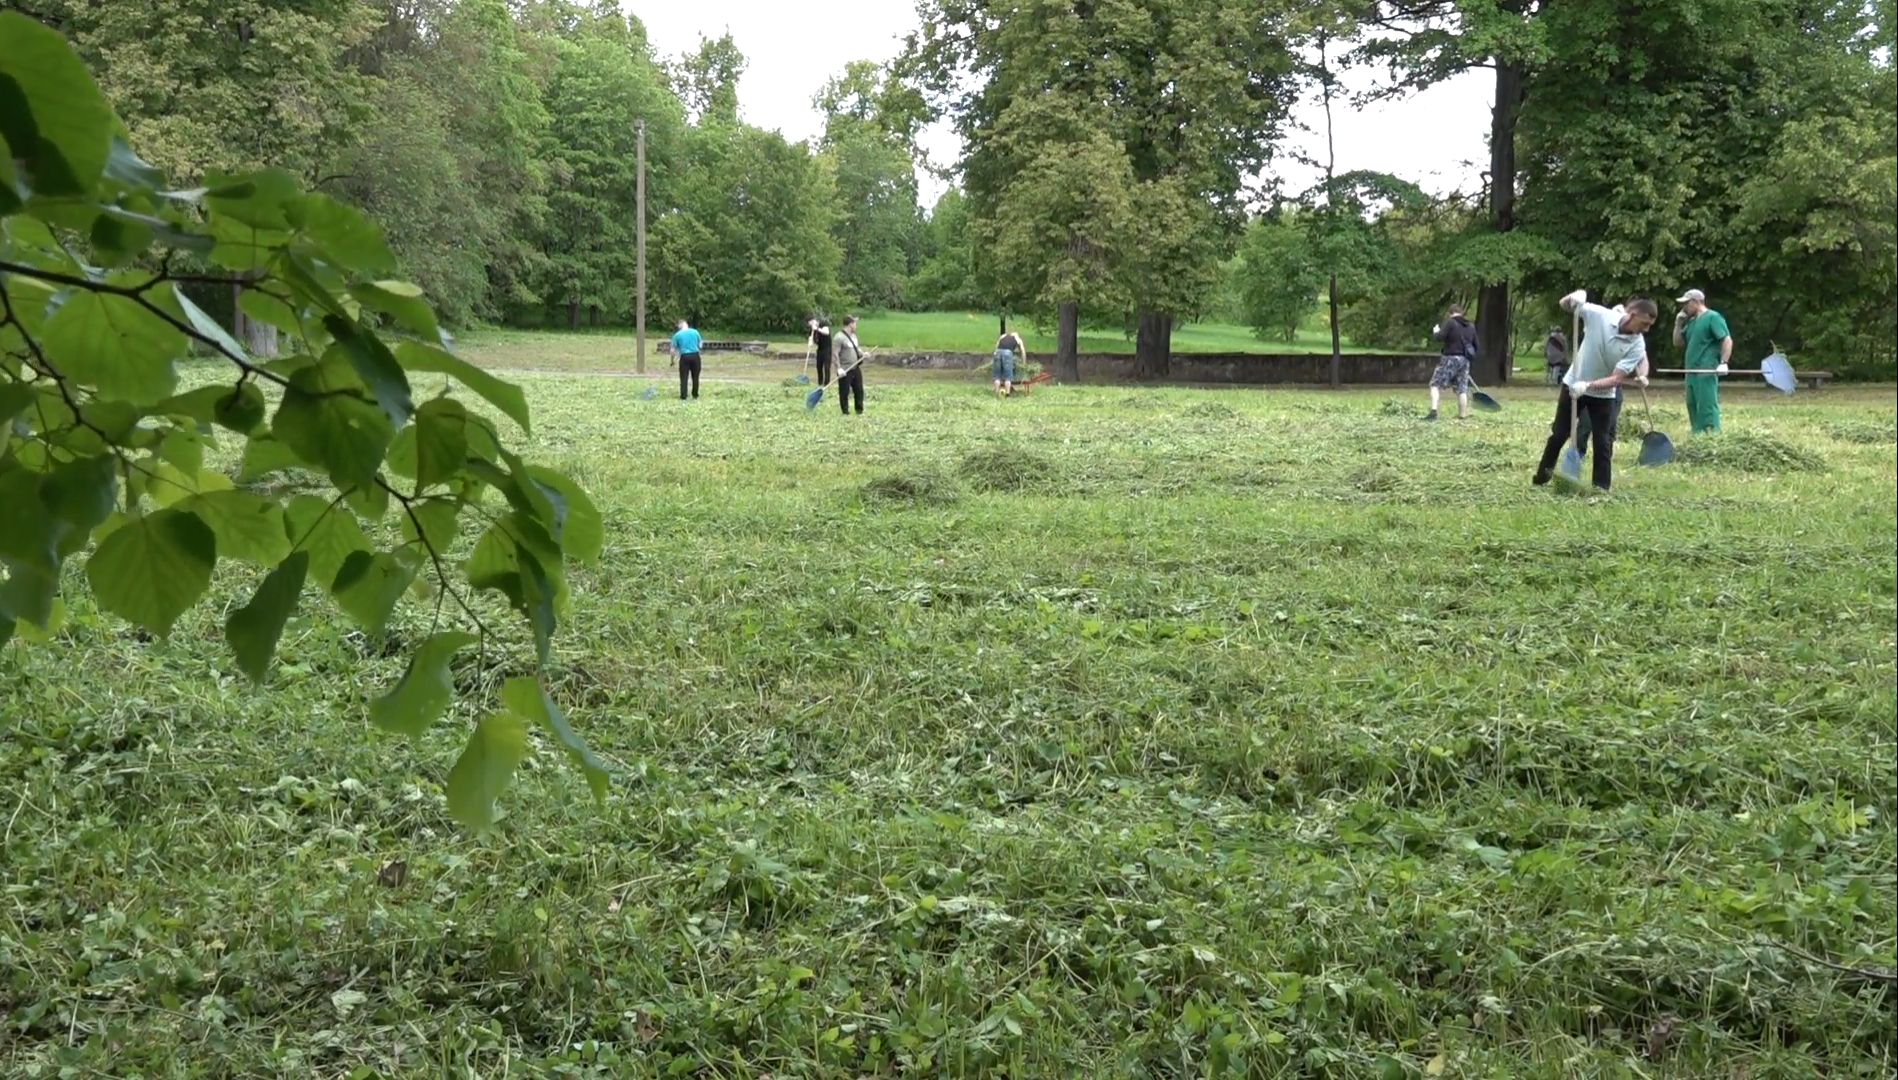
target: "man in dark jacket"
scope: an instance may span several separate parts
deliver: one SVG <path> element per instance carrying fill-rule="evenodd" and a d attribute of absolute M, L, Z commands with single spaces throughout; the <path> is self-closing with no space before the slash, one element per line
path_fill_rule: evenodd
<path fill-rule="evenodd" d="M 1476 354 L 1476 328 L 1465 316 L 1465 309 L 1461 304 L 1450 306 L 1448 319 L 1435 330 L 1440 346 L 1440 358 L 1430 381 L 1430 409 L 1425 420 L 1438 420 L 1441 391 L 1454 388 L 1459 406 L 1458 419 L 1467 419 L 1470 414 L 1470 362 Z"/>
<path fill-rule="evenodd" d="M 830 379 L 833 353 L 832 332 L 827 320 L 813 316 L 808 323 L 817 369 L 817 386 L 828 386 Z"/>

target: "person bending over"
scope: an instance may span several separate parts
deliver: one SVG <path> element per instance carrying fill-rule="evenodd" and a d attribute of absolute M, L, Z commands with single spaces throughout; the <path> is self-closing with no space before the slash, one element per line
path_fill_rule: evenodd
<path fill-rule="evenodd" d="M 1578 313 L 1583 332 L 1559 395 L 1555 419 L 1532 483 L 1541 485 L 1549 483 L 1557 460 L 1572 434 L 1576 411 L 1588 417 L 1593 450 L 1591 464 L 1593 485 L 1604 493 L 1612 488 L 1616 391 L 1624 384 L 1646 385 L 1646 376 L 1638 373 L 1646 359 L 1644 334 L 1657 318 L 1658 310 L 1652 301 L 1637 297 L 1614 309 L 1588 303 L 1585 289 L 1561 298 L 1562 309 Z"/>

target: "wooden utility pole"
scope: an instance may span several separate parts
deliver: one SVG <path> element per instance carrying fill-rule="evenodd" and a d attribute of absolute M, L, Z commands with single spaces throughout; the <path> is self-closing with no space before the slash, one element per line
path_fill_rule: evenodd
<path fill-rule="evenodd" d="M 646 322 L 647 300 L 646 261 L 646 203 L 645 122 L 642 117 L 636 121 L 636 370 L 641 376 L 646 373 Z"/>

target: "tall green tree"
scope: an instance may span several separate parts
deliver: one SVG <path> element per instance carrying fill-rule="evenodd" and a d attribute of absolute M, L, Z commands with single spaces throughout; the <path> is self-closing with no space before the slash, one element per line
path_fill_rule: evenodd
<path fill-rule="evenodd" d="M 842 288 L 856 303 L 873 307 L 898 307 L 904 304 L 904 284 L 916 266 L 923 227 L 912 141 L 915 128 L 913 115 L 888 110 L 885 103 L 896 102 L 899 110 L 905 97 L 892 89 L 884 68 L 867 61 L 854 61 L 816 95 L 812 103 L 826 118 L 821 148 L 825 162 L 832 171 L 837 202 L 834 232 L 841 254 L 839 277 Z"/>
<path fill-rule="evenodd" d="M 540 243 L 544 263 L 535 290 L 543 303 L 562 315 L 569 326 L 630 314 L 632 308 L 636 242 L 636 123 L 643 118 L 648 126 L 648 158 L 676 158 L 681 120 L 678 103 L 649 53 L 642 30 L 616 13 L 590 16 L 554 44 L 554 65 L 546 89 L 550 141 L 543 156 L 550 179 Z M 652 169 L 648 203 L 664 207 L 671 170 Z"/>
<path fill-rule="evenodd" d="M 1549 49 L 1522 117 L 1522 225 L 1574 254 L 1574 277 L 1612 295 L 1670 293 L 1691 284 L 1704 289 L 1729 316 L 1743 351 L 1818 343 L 1845 353 L 1877 353 L 1893 336 L 1894 154 L 1889 8 L 1818 0 L 1701 0 L 1630 10 L 1604 2 L 1558 5 L 1544 15 Z"/>
<path fill-rule="evenodd" d="M 967 201 L 959 188 L 951 186 L 943 192 L 929 212 L 920 246 L 920 264 L 905 291 L 915 306 L 924 310 L 960 311 L 981 309 L 988 305 L 988 299 L 977 286 L 973 269 L 974 243 Z"/>
<path fill-rule="evenodd" d="M 1366 31 L 1356 59 L 1387 66 L 1393 78 L 1383 92 L 1390 95 L 1413 93 L 1472 70 L 1487 69 L 1494 75 L 1485 190 L 1489 231 L 1508 237 L 1518 226 L 1517 130 L 1525 103 L 1530 99 L 1537 69 L 1547 55 L 1551 35 L 1543 21 L 1549 10 L 1562 6 L 1546 0 L 1346 0 L 1339 11 Z M 1511 373 L 1510 279 L 1482 281 L 1477 305 L 1478 367 L 1489 382 L 1506 383 Z M 1574 48 L 1587 49 L 1588 42 L 1573 42 Z"/>
<path fill-rule="evenodd" d="M 149 3 L 123 3 L 112 0 L 46 0 L 26 5 L 49 26 L 59 31 L 93 72 L 145 157 L 179 182 L 190 184 L 209 174 L 275 166 L 315 180 L 332 174 L 338 152 L 347 146 L 367 100 L 361 76 L 347 60 L 350 50 L 364 44 L 382 17 L 366 0 L 156 0 Z"/>
<path fill-rule="evenodd" d="M 1326 276 L 1313 249 L 1310 232 L 1296 212 L 1284 212 L 1256 219 L 1249 226 L 1239 252 L 1239 264 L 1236 268 L 1239 315 L 1260 339 L 1293 342 L 1304 319 L 1315 309 Z"/>
<path fill-rule="evenodd" d="M 1083 141 L 1044 138 L 1039 132 L 1051 128 L 1100 133 L 1123 156 L 1129 180 L 1120 194 L 1095 184 L 1103 214 L 1123 198 L 1132 210 L 1116 267 L 1138 327 L 1137 366 L 1143 377 L 1165 375 L 1174 318 L 1195 312 L 1216 284 L 1220 259 L 1243 224 L 1246 179 L 1262 171 L 1292 101 L 1293 58 L 1285 33 L 1289 8 L 1270 0 L 1232 4 L 1213 0 L 1014 0 L 999 4 L 968 0 L 931 0 L 922 7 L 923 25 L 909 49 L 909 69 L 955 123 L 964 143 L 963 172 L 978 223 L 993 223 L 1010 186 L 1025 175 L 1040 184 L 1060 174 L 1048 170 L 1026 173 L 1036 157 L 1077 152 Z M 1037 256 L 1050 262 L 1071 256 L 1058 244 Z"/>

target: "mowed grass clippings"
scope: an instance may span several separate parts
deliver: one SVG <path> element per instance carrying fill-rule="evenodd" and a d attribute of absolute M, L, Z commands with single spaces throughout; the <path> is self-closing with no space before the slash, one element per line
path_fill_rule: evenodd
<path fill-rule="evenodd" d="M 702 400 L 643 399 L 640 380 L 530 375 L 537 454 L 587 484 L 609 524 L 605 559 L 576 575 L 549 688 L 616 773 L 603 810 L 553 746 L 540 744 L 482 840 L 449 824 L 441 786 L 461 740 L 530 651 L 519 640 L 461 657 L 453 718 L 416 744 L 372 730 L 363 703 L 396 678 L 433 605 L 405 611 L 385 643 L 360 638 L 318 605 L 291 624 L 270 686 L 255 692 L 236 673 L 218 631 L 253 582 L 235 573 L 166 640 L 146 640 L 75 594 L 53 643 L 15 643 L 1 653 L 0 1076 L 161 1077 L 1886 1077 L 1893 1071 L 1894 755 L 1895 491 L 1890 390 L 1730 396 L 1725 436 L 1663 470 L 1623 465 L 1609 499 L 1560 498 L 1527 482 L 1553 407 L 1546 387 L 1504 388 L 1504 414 L 1423 425 L 1420 394 L 1052 387 L 998 401 L 978 377 L 887 382 L 873 369 L 863 417 L 804 411 L 801 385 L 707 380 Z"/>

